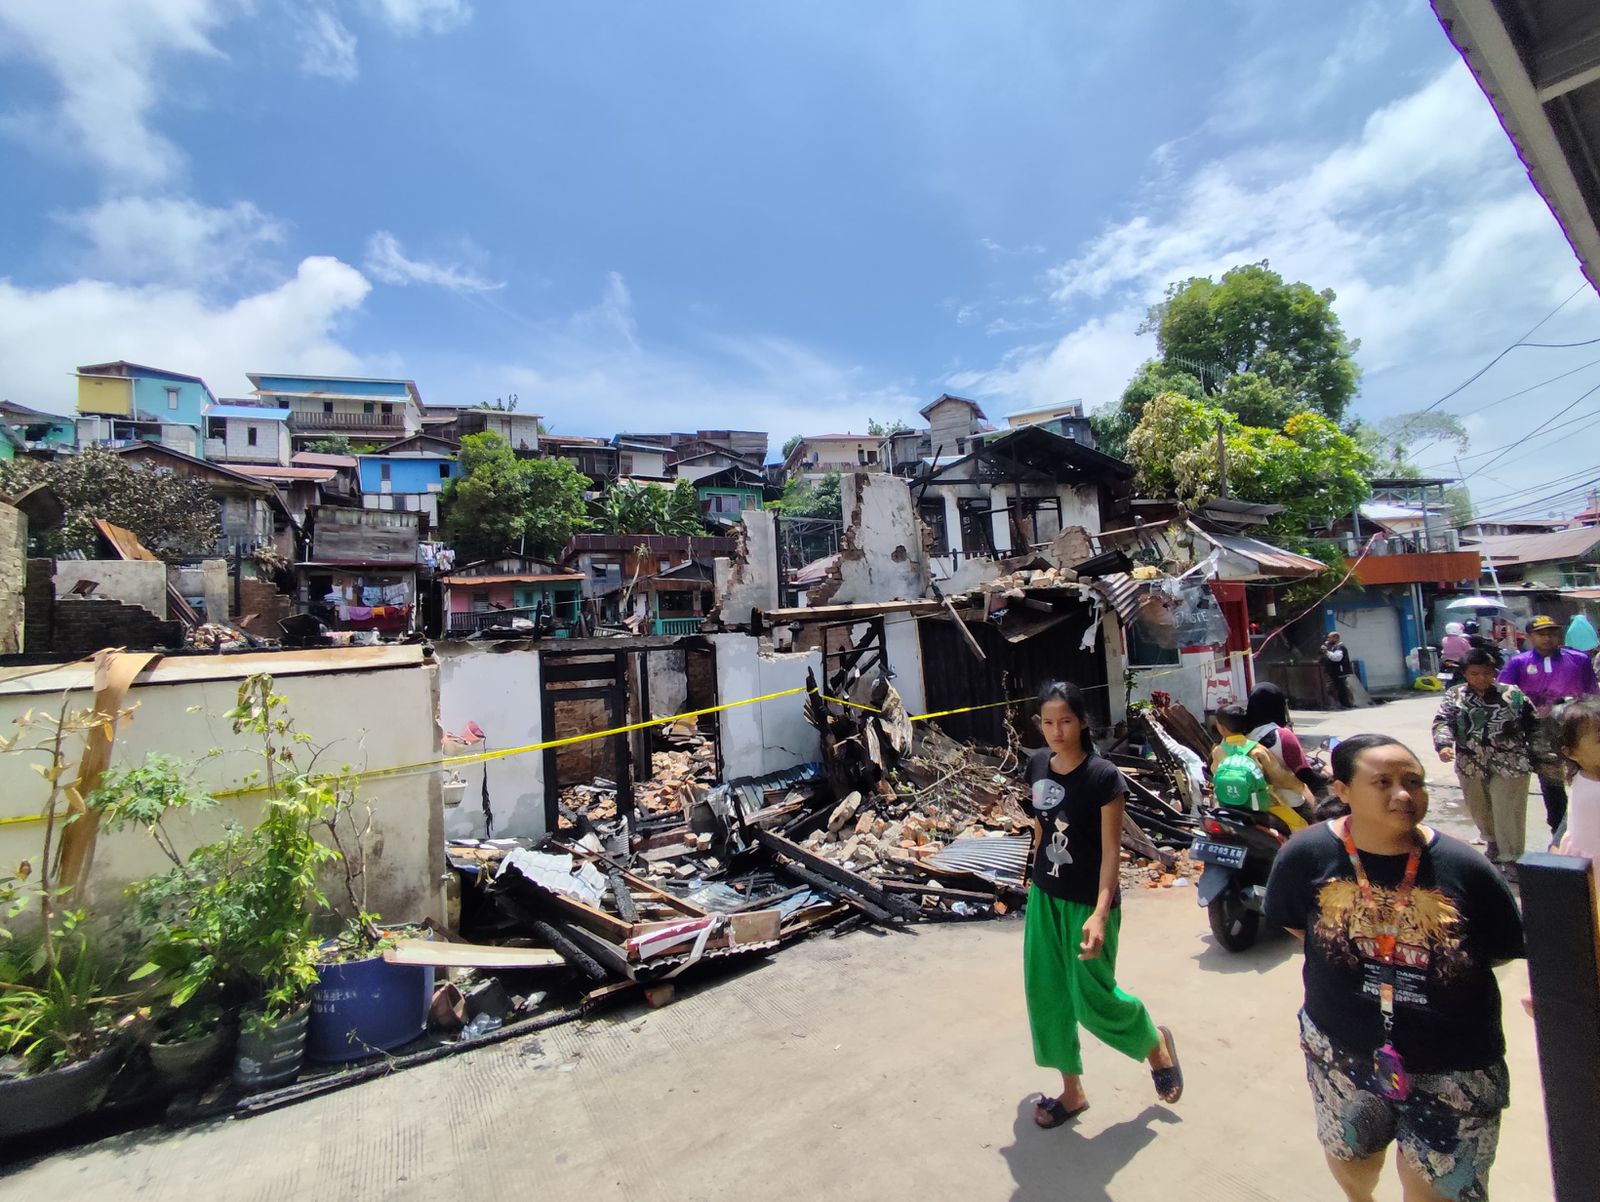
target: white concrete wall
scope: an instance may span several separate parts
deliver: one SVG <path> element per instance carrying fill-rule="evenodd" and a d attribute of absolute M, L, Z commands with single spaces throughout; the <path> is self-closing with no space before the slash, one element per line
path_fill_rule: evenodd
<path fill-rule="evenodd" d="M 750 510 L 741 516 L 745 555 L 739 562 L 720 557 L 714 561 L 714 582 L 721 619 L 725 625 L 745 626 L 750 623 L 753 609 L 771 610 L 781 605 L 776 546 L 775 514 L 766 510 Z"/>
<path fill-rule="evenodd" d="M 227 622 L 229 616 L 231 600 L 231 583 L 225 559 L 209 559 L 196 566 L 182 566 L 171 570 L 170 579 L 180 595 L 186 598 L 201 598 L 205 606 L 205 613 L 208 620 Z"/>
<path fill-rule="evenodd" d="M 1178 666 L 1135 668 L 1136 682 L 1133 692 L 1133 701 L 1149 700 L 1153 691 L 1163 691 L 1183 705 L 1198 719 L 1204 723 L 1207 710 L 1207 681 L 1215 675 L 1231 676 L 1237 688 L 1242 689 L 1242 675 L 1236 671 L 1222 652 L 1202 651 L 1180 651 Z M 1114 684 L 1120 697 L 1121 684 Z M 1113 680 L 1120 681 L 1120 674 Z"/>
<path fill-rule="evenodd" d="M 468 643 L 441 644 L 435 649 L 439 662 L 439 719 L 444 732 L 461 733 L 472 720 L 486 733 L 489 751 L 527 745 L 542 741 L 542 689 L 538 651 L 534 643 L 502 643 L 503 652 Z M 541 839 L 545 833 L 543 752 L 531 752 L 458 769 L 468 784 L 460 805 L 444 811 L 444 830 L 449 837 L 483 838 L 482 787 L 486 770 L 495 837 L 523 836 Z M 481 745 L 455 749 L 456 753 L 470 753 L 486 749 Z"/>
<path fill-rule="evenodd" d="M 893 685 L 900 694 L 908 716 L 926 712 L 926 695 L 922 665 L 921 646 L 917 620 L 904 615 L 887 615 L 884 620 L 884 637 L 889 665 L 894 674 Z"/>
<path fill-rule="evenodd" d="M 401 766 L 436 758 L 439 746 L 434 718 L 435 670 L 416 647 L 379 647 L 162 660 L 129 690 L 126 704 L 137 704 L 132 720 L 118 727 L 112 766 L 138 765 L 150 751 L 196 761 L 195 781 L 216 792 L 238 786 L 260 761 L 246 752 L 256 745 L 249 736 L 235 735 L 222 715 L 235 704 L 239 683 L 253 671 L 271 671 L 297 727 L 325 749 L 319 761 L 361 770 Z M 443 846 L 436 773 L 372 780 L 361 787 L 376 819 L 367 862 L 369 907 L 394 922 L 440 915 Z M 105 916 L 125 908 L 124 888 L 131 882 L 164 871 L 168 863 L 143 832 L 129 831 L 100 837 L 91 878 L 96 915 Z M 36 675 L 0 683 L 0 726 L 13 731 L 13 720 L 30 709 L 58 709 L 64 689 L 78 708 L 92 705 L 92 666 L 67 665 Z M 0 754 L 0 818 L 36 818 L 47 795 L 31 764 L 46 762 L 41 754 Z M 226 800 L 206 815 L 168 823 L 185 849 L 219 837 L 225 820 L 253 826 L 261 809 L 259 796 Z M 39 862 L 44 827 L 39 821 L 0 824 L 0 863 Z"/>
<path fill-rule="evenodd" d="M 838 568 L 842 582 L 829 601 L 832 605 L 918 599 L 928 594 L 929 571 L 923 545 L 922 527 L 912 502 L 907 481 L 887 474 L 858 472 L 841 477 L 841 491 L 846 528 L 841 544 Z"/>
<path fill-rule="evenodd" d="M 227 462 L 258 463 L 288 465 L 291 456 L 290 437 L 287 420 L 225 418 L 224 423 L 225 439 L 206 439 L 207 453 L 211 458 Z M 250 445 L 248 431 L 253 428 L 256 432 L 256 444 Z"/>
<path fill-rule="evenodd" d="M 159 618 L 168 618 L 167 592 L 167 566 L 161 562 L 144 560 L 58 560 L 56 565 L 55 588 L 57 597 L 68 595 L 78 581 L 87 579 L 99 582 L 94 595 L 111 598 L 130 604 L 142 606 Z"/>
<path fill-rule="evenodd" d="M 822 758 L 818 732 L 805 720 L 804 693 L 722 711 L 719 717 L 725 780 L 758 776 Z M 792 688 L 805 688 L 807 668 L 822 680 L 821 652 L 780 654 L 760 652 L 762 642 L 742 633 L 710 636 L 716 650 L 718 701 L 722 704 Z"/>
<path fill-rule="evenodd" d="M 687 709 L 688 689 L 686 651 L 661 650 L 648 653 L 644 658 L 648 665 L 650 717 L 670 717 Z"/>

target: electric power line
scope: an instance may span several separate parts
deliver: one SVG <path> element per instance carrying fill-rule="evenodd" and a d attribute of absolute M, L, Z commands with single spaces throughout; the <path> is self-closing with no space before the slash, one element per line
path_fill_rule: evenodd
<path fill-rule="evenodd" d="M 1464 483 L 1491 466 L 1512 449 L 1524 443 L 1554 423 L 1556 419 L 1564 415 L 1590 396 L 1600 391 L 1600 385 L 1595 385 L 1537 427 L 1509 446 L 1497 456 L 1470 473 L 1463 479 Z"/>

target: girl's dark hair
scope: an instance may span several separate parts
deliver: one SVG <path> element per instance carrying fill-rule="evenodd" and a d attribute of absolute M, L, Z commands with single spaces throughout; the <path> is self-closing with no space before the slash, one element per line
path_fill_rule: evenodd
<path fill-rule="evenodd" d="M 1352 736 L 1341 741 L 1331 754 L 1331 766 L 1334 780 L 1346 784 L 1350 784 L 1360 756 L 1365 752 L 1379 747 L 1392 746 L 1400 747 L 1414 756 L 1409 747 L 1392 736 L 1375 733 L 1366 733 Z"/>
<path fill-rule="evenodd" d="M 1038 700 L 1040 707 L 1051 700 L 1059 700 L 1065 703 L 1080 722 L 1082 749 L 1089 754 L 1094 754 L 1095 748 L 1090 731 L 1091 721 L 1083 692 L 1077 685 L 1067 681 L 1053 680 L 1044 683 L 1039 690 Z"/>
<path fill-rule="evenodd" d="M 1463 669 L 1474 666 L 1485 666 L 1498 669 L 1499 664 L 1495 654 L 1485 648 L 1475 646 L 1462 658 L 1461 665 Z"/>
<path fill-rule="evenodd" d="M 1557 746 L 1564 753 L 1574 748 L 1585 732 L 1590 729 L 1600 728 L 1600 697 L 1590 695 L 1580 698 L 1562 707 L 1556 716 Z"/>
<path fill-rule="evenodd" d="M 1260 683 L 1249 694 L 1246 715 L 1250 730 L 1268 723 L 1283 727 L 1290 726 L 1289 708 L 1286 697 L 1281 688 L 1272 683 Z"/>

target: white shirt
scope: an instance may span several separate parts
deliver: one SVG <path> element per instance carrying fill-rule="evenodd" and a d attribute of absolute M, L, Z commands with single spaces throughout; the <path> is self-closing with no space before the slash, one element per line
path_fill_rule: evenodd
<path fill-rule="evenodd" d="M 1567 831 L 1561 846 L 1562 853 L 1589 858 L 1600 871 L 1600 780 L 1593 780 L 1580 771 L 1570 784 Z"/>

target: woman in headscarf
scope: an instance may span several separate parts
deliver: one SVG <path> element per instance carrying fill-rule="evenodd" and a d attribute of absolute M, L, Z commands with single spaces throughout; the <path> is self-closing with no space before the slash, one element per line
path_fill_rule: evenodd
<path fill-rule="evenodd" d="M 1286 697 L 1279 687 L 1270 683 L 1260 683 L 1250 693 L 1246 710 L 1246 719 L 1251 727 L 1246 737 L 1260 745 L 1302 783 L 1304 791 L 1291 794 L 1286 788 L 1273 790 L 1280 801 L 1291 808 L 1300 809 L 1315 805 L 1317 791 L 1326 788 L 1326 780 L 1312 768 L 1297 737 L 1293 731 Z"/>
<path fill-rule="evenodd" d="M 1466 636 L 1462 622 L 1451 622 L 1446 625 L 1445 633 L 1440 645 L 1442 671 L 1450 676 L 1452 683 L 1459 679 L 1459 666 L 1471 647 L 1471 643 Z"/>

